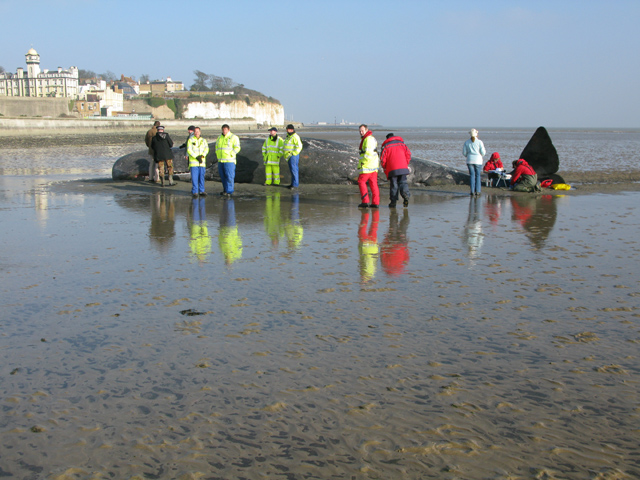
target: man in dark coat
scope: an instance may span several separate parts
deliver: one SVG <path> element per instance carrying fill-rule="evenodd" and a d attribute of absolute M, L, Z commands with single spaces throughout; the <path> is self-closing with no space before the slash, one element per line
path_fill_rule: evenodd
<path fill-rule="evenodd" d="M 164 126 L 157 126 L 157 134 L 152 138 L 150 148 L 153 152 L 154 162 L 157 164 L 160 177 L 161 184 L 164 188 L 165 163 L 168 170 L 169 175 L 168 179 L 170 187 L 176 184 L 173 181 L 173 175 L 174 171 L 173 166 L 173 153 L 171 149 L 173 146 L 173 142 L 169 134 L 164 132 Z"/>
<path fill-rule="evenodd" d="M 390 208 L 395 208 L 399 196 L 398 193 L 403 197 L 403 206 L 407 208 L 410 195 L 407 182 L 407 176 L 410 172 L 409 165 L 411 158 L 411 153 L 401 137 L 389 133 L 382 145 L 381 156 L 381 165 L 390 183 Z"/>

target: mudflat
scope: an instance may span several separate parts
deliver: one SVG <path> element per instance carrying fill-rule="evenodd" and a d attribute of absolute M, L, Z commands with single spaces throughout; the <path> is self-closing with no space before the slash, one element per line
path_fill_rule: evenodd
<path fill-rule="evenodd" d="M 632 478 L 640 475 L 637 457 L 640 308 L 636 207 L 640 198 L 635 182 L 579 183 L 570 191 L 527 194 L 483 187 L 482 197 L 468 197 L 468 186 L 413 187 L 408 208 L 359 209 L 357 186 L 302 185 L 296 193 L 283 188 L 239 185 L 234 199 L 219 198 L 219 183 L 206 182 L 207 198 L 191 199 L 189 181 L 170 188 L 142 182 L 112 182 L 104 168 L 112 160 L 97 157 L 92 175 L 77 147 L 51 146 L 59 162 L 79 168 L 80 174 L 39 173 L 0 176 L 1 228 L 0 357 L 5 374 L 0 377 L 0 472 L 19 478 L 379 478 Z M 64 157 L 64 150 L 80 155 L 75 163 Z"/>

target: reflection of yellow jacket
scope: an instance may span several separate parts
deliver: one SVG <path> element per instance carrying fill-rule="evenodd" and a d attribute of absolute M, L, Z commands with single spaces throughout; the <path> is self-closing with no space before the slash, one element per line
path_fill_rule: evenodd
<path fill-rule="evenodd" d="M 266 233 L 271 239 L 273 244 L 277 245 L 279 239 L 283 234 L 281 218 L 280 195 L 279 192 L 275 194 L 267 196 L 265 208 L 264 221 L 264 225 Z"/>
<path fill-rule="evenodd" d="M 301 224 L 297 223 L 289 223 L 284 227 L 286 237 L 287 237 L 289 247 L 293 249 L 299 248 L 301 242 L 303 237 L 303 228 Z"/>
<path fill-rule="evenodd" d="M 362 281 L 367 281 L 373 279 L 375 275 L 377 267 L 377 262 L 379 251 L 379 245 L 375 242 L 365 240 L 359 244 L 360 264 L 360 272 Z"/>
<path fill-rule="evenodd" d="M 211 250 L 211 238 L 208 233 L 207 222 L 198 223 L 194 222 L 191 226 L 191 231 L 190 233 L 191 239 L 189 243 L 192 255 L 198 258 L 199 261 L 204 261 Z"/>
<path fill-rule="evenodd" d="M 225 259 L 225 264 L 230 265 L 242 257 L 242 241 L 237 226 L 226 226 L 220 228 L 218 237 L 220 249 Z"/>

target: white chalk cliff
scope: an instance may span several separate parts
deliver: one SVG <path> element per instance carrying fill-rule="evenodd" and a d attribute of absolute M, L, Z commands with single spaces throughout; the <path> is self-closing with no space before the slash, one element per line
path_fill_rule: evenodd
<path fill-rule="evenodd" d="M 284 124 L 284 110 L 281 104 L 266 102 L 258 102 L 248 105 L 246 101 L 238 100 L 227 103 L 197 102 L 190 102 L 183 113 L 183 118 L 187 119 L 194 118 L 212 119 L 221 118 L 234 118 L 238 119 L 247 118 L 254 118 L 257 123 L 273 125 L 280 125 Z"/>

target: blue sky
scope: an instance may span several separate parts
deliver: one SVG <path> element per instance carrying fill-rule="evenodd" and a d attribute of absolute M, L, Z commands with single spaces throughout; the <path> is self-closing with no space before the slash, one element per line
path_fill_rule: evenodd
<path fill-rule="evenodd" d="M 100 73 L 109 71 L 120 74 L 182 80 L 188 88 L 193 82 L 195 69 L 226 77 L 281 100 L 288 118 L 304 122 L 344 120 L 397 126 L 514 127 L 596 127 L 639 128 L 640 28 L 640 2 L 636 0 L 440 1 L 333 1 L 262 2 L 250 0 L 190 2 L 188 8 L 174 1 L 66 0 L 31 0 L 27 3 L 0 0 L 0 25 L 3 36 L 0 63 L 10 73 L 25 65 L 25 54 L 32 45 L 40 53 L 42 69 L 75 66 Z"/>

